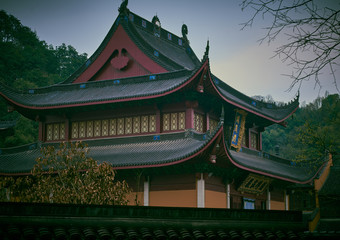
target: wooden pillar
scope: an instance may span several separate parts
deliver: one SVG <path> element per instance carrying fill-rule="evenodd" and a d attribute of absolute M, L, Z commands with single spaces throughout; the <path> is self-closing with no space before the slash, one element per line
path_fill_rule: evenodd
<path fill-rule="evenodd" d="M 209 121 L 210 117 L 209 113 L 206 113 L 206 119 L 205 124 L 206 122 L 205 126 L 206 124 L 205 128 L 207 132 L 208 131 L 210 130 L 209 127 L 209 123 L 210 119 Z"/>
<path fill-rule="evenodd" d="M 285 206 L 285 210 L 287 210 L 288 212 L 289 208 L 289 194 L 288 196 L 286 189 L 284 192 L 284 198 Z"/>
<path fill-rule="evenodd" d="M 162 122 L 161 121 L 161 115 L 160 110 L 158 107 L 156 110 L 156 133 L 161 133 L 161 126 Z"/>
<path fill-rule="evenodd" d="M 267 190 L 267 199 L 266 203 L 267 203 L 266 209 L 269 210 L 271 209 L 271 203 L 270 205 L 271 198 L 271 194 L 269 188 Z"/>
<path fill-rule="evenodd" d="M 185 128 L 188 129 L 194 129 L 194 108 L 198 106 L 198 102 L 196 101 L 186 101 L 186 120 L 186 124 Z"/>
<path fill-rule="evenodd" d="M 45 137 L 45 130 L 44 132 L 45 125 L 44 123 L 40 121 L 39 124 L 39 141 L 44 142 L 45 138 L 44 135 Z"/>
<path fill-rule="evenodd" d="M 197 181 L 197 207 L 200 208 L 204 208 L 205 206 L 205 183 L 203 173 L 200 173 L 200 177 Z"/>
<path fill-rule="evenodd" d="M 227 197 L 227 207 L 229 210 L 231 206 L 231 202 L 230 199 L 231 201 L 230 194 L 230 184 L 228 183 L 226 187 Z"/>
<path fill-rule="evenodd" d="M 69 141 L 70 139 L 70 129 L 71 131 L 70 126 L 70 121 L 67 117 L 65 120 L 65 141 Z"/>
<path fill-rule="evenodd" d="M 144 182 L 144 195 L 143 193 L 144 199 L 144 206 L 149 206 L 149 202 L 150 190 L 149 191 L 150 187 L 150 184 L 149 177 L 147 177 Z"/>

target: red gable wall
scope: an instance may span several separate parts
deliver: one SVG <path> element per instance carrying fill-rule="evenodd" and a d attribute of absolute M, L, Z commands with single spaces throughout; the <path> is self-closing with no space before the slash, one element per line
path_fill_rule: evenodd
<path fill-rule="evenodd" d="M 129 37 L 121 25 L 119 25 L 116 31 L 102 52 L 90 66 L 72 83 L 78 83 L 96 80 L 105 80 L 129 77 L 167 72 L 168 71 L 156 63 L 143 53 Z"/>

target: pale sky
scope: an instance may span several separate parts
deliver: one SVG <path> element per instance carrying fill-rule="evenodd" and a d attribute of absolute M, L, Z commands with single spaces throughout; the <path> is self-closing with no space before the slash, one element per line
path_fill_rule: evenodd
<path fill-rule="evenodd" d="M 151 21 L 152 17 L 157 14 L 163 28 L 181 37 L 181 27 L 184 22 L 188 27 L 188 37 L 191 46 L 200 60 L 204 53 L 207 40 L 210 40 L 210 64 L 212 73 L 231 86 L 249 96 L 260 95 L 265 96 L 269 94 L 277 101 L 289 102 L 296 95 L 297 87 L 290 92 L 286 92 L 292 80 L 282 74 L 290 74 L 292 69 L 279 59 L 271 58 L 274 54 L 274 49 L 278 46 L 279 42 L 269 46 L 265 44 L 259 45 L 258 40 L 266 33 L 263 29 L 265 22 L 259 19 L 253 27 L 241 31 L 241 23 L 245 22 L 250 16 L 250 11 L 242 12 L 239 5 L 242 0 L 211 0 L 207 1 L 191 0 L 129 0 L 128 7 L 134 13 Z M 121 0 L 59 0 L 55 1 L 49 0 L 1 0 L 0 8 L 13 15 L 20 20 L 22 24 L 29 27 L 36 32 L 40 39 L 54 46 L 58 46 L 62 44 L 71 45 L 80 53 L 86 53 L 90 56 L 97 49 L 117 17 Z M 300 93 L 300 103 L 313 101 L 319 95 L 319 89 L 314 89 L 314 82 L 305 82 Z M 331 81 L 331 77 L 325 74 L 325 79 L 329 79 L 321 90 L 320 95 L 324 96 L 325 91 L 337 93 Z M 328 0 L 335 2 L 339 5 L 340 1 Z"/>

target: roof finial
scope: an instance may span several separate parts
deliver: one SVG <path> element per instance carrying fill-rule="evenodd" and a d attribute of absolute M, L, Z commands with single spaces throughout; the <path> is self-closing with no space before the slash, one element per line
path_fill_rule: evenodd
<path fill-rule="evenodd" d="M 128 11 L 127 7 L 128 3 L 128 0 L 123 0 L 119 8 L 118 9 L 120 13 L 126 12 L 127 9 Z"/>
<path fill-rule="evenodd" d="M 209 47 L 210 49 L 209 44 L 209 38 L 207 41 L 206 49 L 204 54 L 203 59 L 204 60 L 208 57 L 209 53 Z"/>
<path fill-rule="evenodd" d="M 189 43 L 187 36 L 188 32 L 188 28 L 186 24 L 183 24 L 182 27 L 182 35 L 184 40 Z"/>

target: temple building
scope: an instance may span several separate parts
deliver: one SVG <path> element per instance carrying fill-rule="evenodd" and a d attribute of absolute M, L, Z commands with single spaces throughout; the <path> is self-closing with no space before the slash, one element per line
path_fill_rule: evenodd
<path fill-rule="evenodd" d="M 216 208 L 281 210 L 290 210 L 295 199 L 291 186 L 310 185 L 320 173 L 324 166 L 312 171 L 291 161 L 262 151 L 261 133 L 270 125 L 275 124 L 286 125 L 285 120 L 295 112 L 299 105 L 298 96 L 289 103 L 283 106 L 259 101 L 249 97 L 228 85 L 228 79 L 220 79 L 211 72 L 209 62 L 209 41 L 202 59 L 198 58 L 188 42 L 188 27 L 183 23 L 181 37 L 163 29 L 157 15 L 150 22 L 130 11 L 125 0 L 119 8 L 119 14 L 104 40 L 92 56 L 72 75 L 62 83 L 37 89 L 31 89 L 25 92 L 17 92 L 0 84 L 0 94 L 5 100 L 11 110 L 17 111 L 28 118 L 39 122 L 39 142 L 16 148 L 2 149 L 0 153 L 0 175 L 14 176 L 29 175 L 33 167 L 42 147 L 64 141 L 74 141 L 81 140 L 89 144 L 90 156 L 99 162 L 109 162 L 117 171 L 117 177 L 126 180 L 133 189 L 130 203 L 145 206 Z"/>

